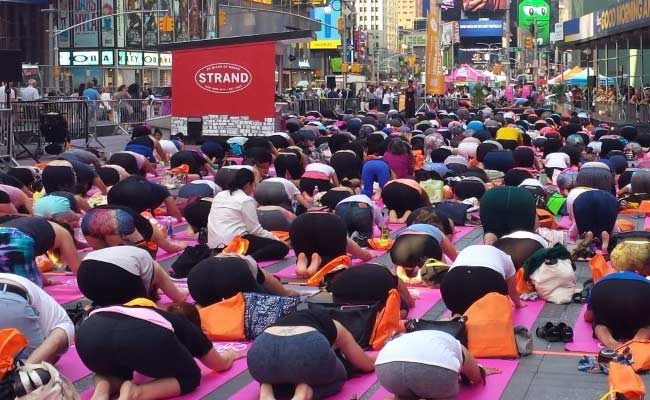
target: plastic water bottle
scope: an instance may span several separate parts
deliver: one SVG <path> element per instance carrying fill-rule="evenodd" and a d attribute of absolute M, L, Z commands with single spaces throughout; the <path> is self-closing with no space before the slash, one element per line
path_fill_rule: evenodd
<path fill-rule="evenodd" d="M 174 236 L 173 226 L 172 221 L 172 217 L 168 217 L 170 216 L 166 217 L 166 229 L 167 235 L 169 238 L 173 238 Z"/>
<path fill-rule="evenodd" d="M 381 232 L 379 242 L 380 246 L 387 246 L 389 242 L 388 216 L 388 212 L 387 208 L 384 208 L 382 212 L 384 221 L 383 225 L 381 228 Z"/>
<path fill-rule="evenodd" d="M 319 189 L 318 185 L 315 185 L 312 196 L 314 199 L 319 193 Z"/>

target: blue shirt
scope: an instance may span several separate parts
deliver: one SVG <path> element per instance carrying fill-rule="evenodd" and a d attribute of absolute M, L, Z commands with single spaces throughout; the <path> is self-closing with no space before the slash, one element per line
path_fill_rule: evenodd
<path fill-rule="evenodd" d="M 414 224 L 407 227 L 403 233 L 416 232 L 426 234 L 436 239 L 439 244 L 441 244 L 443 240 L 444 235 L 440 229 L 432 225 L 428 224 Z"/>
<path fill-rule="evenodd" d="M 83 91 L 82 95 L 90 100 L 96 101 L 100 100 L 100 97 L 98 91 L 94 88 L 87 88 Z"/>

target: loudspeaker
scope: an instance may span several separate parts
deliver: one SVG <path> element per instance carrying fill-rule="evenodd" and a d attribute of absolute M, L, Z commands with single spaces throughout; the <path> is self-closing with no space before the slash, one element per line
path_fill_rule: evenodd
<path fill-rule="evenodd" d="M 588 76 L 587 86 L 593 88 L 597 86 L 596 77 L 597 76 Z"/>
<path fill-rule="evenodd" d="M 3 60 L 0 64 L 0 81 L 11 82 L 18 82 L 22 80 L 22 61 L 21 52 L 17 50 L 0 50 L 0 60 Z"/>
<path fill-rule="evenodd" d="M 331 89 L 335 89 L 336 87 L 336 77 L 334 76 L 327 76 L 326 79 L 326 84 L 327 88 Z"/>

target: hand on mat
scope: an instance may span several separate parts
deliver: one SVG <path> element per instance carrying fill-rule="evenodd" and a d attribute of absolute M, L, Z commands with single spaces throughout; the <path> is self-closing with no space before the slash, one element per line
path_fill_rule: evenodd
<path fill-rule="evenodd" d="M 43 286 L 50 286 L 61 285 L 62 283 L 62 282 L 48 278 L 49 277 L 43 277 Z"/>

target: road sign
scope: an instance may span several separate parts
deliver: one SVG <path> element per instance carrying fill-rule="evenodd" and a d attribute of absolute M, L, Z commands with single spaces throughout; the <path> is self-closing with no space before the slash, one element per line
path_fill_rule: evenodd
<path fill-rule="evenodd" d="M 354 50 L 354 46 L 353 44 L 349 44 L 348 46 L 347 44 L 347 50 L 352 51 Z"/>
<path fill-rule="evenodd" d="M 517 47 L 509 47 L 508 50 L 508 52 L 517 52 L 521 51 L 521 48 Z"/>

